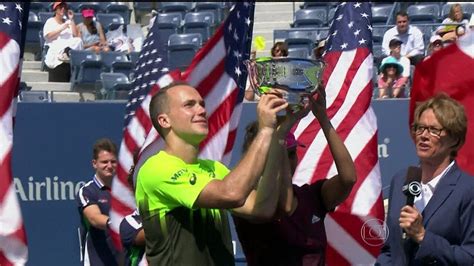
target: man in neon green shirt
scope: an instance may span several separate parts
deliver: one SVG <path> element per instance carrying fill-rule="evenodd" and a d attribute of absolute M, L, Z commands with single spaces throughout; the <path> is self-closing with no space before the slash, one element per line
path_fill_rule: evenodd
<path fill-rule="evenodd" d="M 273 216 L 278 188 L 278 174 L 264 176 L 260 182 L 266 184 L 254 189 L 264 169 L 266 163 L 271 162 L 275 163 L 282 158 L 282 152 L 271 152 L 281 150 L 288 128 L 283 129 L 277 128 L 277 113 L 288 107 L 288 103 L 273 90 L 262 96 L 257 106 L 257 118 L 260 126 L 257 135 L 245 155 L 236 167 L 231 171 L 218 161 L 198 159 L 199 145 L 208 134 L 207 118 L 203 100 L 196 89 L 185 83 L 174 83 L 160 90 L 152 99 L 150 105 L 150 115 L 153 125 L 165 142 L 165 148 L 149 158 L 138 170 L 136 190 L 136 199 L 143 222 L 146 239 L 146 254 L 149 265 L 233 265 L 234 261 L 229 226 L 225 209 L 231 209 L 234 214 L 243 217 L 255 217 L 268 218 Z M 271 177 L 275 180 L 263 180 Z"/>

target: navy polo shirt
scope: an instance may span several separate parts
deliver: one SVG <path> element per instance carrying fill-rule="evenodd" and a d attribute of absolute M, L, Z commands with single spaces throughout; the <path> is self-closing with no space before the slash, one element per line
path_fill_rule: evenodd
<path fill-rule="evenodd" d="M 137 209 L 131 214 L 127 215 L 122 221 L 120 225 L 120 233 L 122 244 L 126 253 L 125 256 L 125 261 L 124 265 L 128 266 L 132 266 L 145 265 L 144 263 L 146 259 L 144 255 L 145 251 L 145 246 L 139 247 L 133 245 L 134 240 L 139 232 L 142 228 L 142 221 L 139 215 Z"/>
<path fill-rule="evenodd" d="M 117 260 L 119 253 L 114 247 L 111 236 L 108 231 L 96 228 L 90 225 L 90 224 L 83 214 L 83 210 L 90 205 L 97 205 L 99 208 L 102 214 L 109 216 L 111 196 L 110 193 L 110 188 L 106 187 L 95 175 L 94 178 L 82 187 L 80 189 L 76 198 L 78 204 L 78 208 L 81 218 L 82 241 L 84 250 L 84 265 L 91 265 L 95 266 L 102 265 L 118 265 Z"/>

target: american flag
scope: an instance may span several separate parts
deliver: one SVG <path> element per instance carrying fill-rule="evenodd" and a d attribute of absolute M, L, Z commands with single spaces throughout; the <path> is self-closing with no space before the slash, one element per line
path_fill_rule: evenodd
<path fill-rule="evenodd" d="M 254 7 L 254 2 L 238 2 L 232 8 L 227 18 L 219 27 L 215 33 L 197 53 L 188 68 L 183 73 L 174 70 L 169 72 L 166 53 L 166 48 L 159 45 L 156 39 L 156 23 L 151 29 L 145 41 L 134 73 L 133 90 L 126 108 L 125 122 L 122 142 L 120 146 L 117 174 L 112 186 L 112 207 L 110 213 L 112 223 L 111 228 L 115 243 L 118 244 L 119 224 L 123 217 L 131 213 L 135 208 L 135 202 L 133 193 L 126 180 L 130 167 L 135 164 L 137 169 L 151 155 L 159 151 L 165 145 L 152 125 L 148 111 L 151 98 L 154 93 L 174 80 L 184 80 L 197 89 L 206 102 L 206 109 L 209 121 L 209 135 L 201 144 L 200 157 L 218 160 L 229 164 L 233 145 L 236 137 L 237 127 L 242 107 L 243 94 L 247 75 L 243 61 L 249 58 L 253 23 Z"/>
<path fill-rule="evenodd" d="M 1 68 L 0 75 L 0 265 L 23 265 L 27 262 L 28 253 L 26 235 L 19 204 L 12 181 L 12 170 L 11 166 L 13 138 L 13 119 L 19 83 L 21 44 L 21 28 L 22 16 L 24 12 L 22 5 L 9 2 L 0 4 L 0 64 Z"/>
<path fill-rule="evenodd" d="M 327 255 L 327 265 L 373 264 L 380 250 L 383 240 L 383 235 L 380 230 L 383 223 L 384 213 L 381 190 L 381 178 L 377 153 L 377 123 L 375 115 L 370 105 L 373 87 L 372 80 L 373 63 L 372 44 L 371 8 L 369 3 L 341 2 L 337 7 L 330 29 L 326 46 L 327 50 L 324 56 L 326 67 L 323 74 L 327 100 L 327 112 L 335 129 L 344 142 L 354 160 L 358 179 L 349 197 L 326 217 L 325 222 L 328 242 Z M 298 156 L 300 160 L 292 182 L 299 185 L 334 176 L 337 172 L 333 159 L 321 128 L 314 116 L 310 114 L 300 121 L 295 129 L 294 134 L 300 142 L 308 144 L 306 150 L 300 150 Z"/>

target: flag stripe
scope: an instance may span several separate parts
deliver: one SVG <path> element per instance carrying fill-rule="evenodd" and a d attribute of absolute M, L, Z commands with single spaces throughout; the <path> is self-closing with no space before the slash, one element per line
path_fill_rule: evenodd
<path fill-rule="evenodd" d="M 353 229 L 355 220 L 353 216 L 347 215 L 328 215 L 325 222 L 326 230 L 328 233 L 328 244 L 353 265 L 368 265 L 373 264 L 374 257 L 364 248 L 364 244 L 357 241 L 360 237 L 360 229 L 353 234 L 347 231 L 347 229 Z M 347 221 L 351 219 L 351 223 L 347 224 L 343 221 Z M 338 216 L 342 219 L 337 219 Z M 356 226 L 360 228 L 362 227 Z"/>
<path fill-rule="evenodd" d="M 320 146 L 323 142 L 326 146 L 324 135 L 320 128 L 319 124 L 316 119 L 312 116 L 313 121 L 299 136 L 295 135 L 300 142 L 305 143 L 312 143 L 306 151 L 298 154 L 300 158 L 302 158 L 295 175 L 294 180 L 296 184 L 304 184 L 316 179 L 311 179 L 311 177 L 315 175 L 320 178 L 326 178 L 327 173 L 314 172 L 317 166 L 320 162 L 321 158 L 325 158 L 325 160 L 332 160 L 332 157 L 322 157 L 323 150 Z M 331 120 L 331 122 L 335 128 L 339 128 L 342 121 L 340 120 L 348 115 L 354 119 L 359 119 L 349 110 L 355 102 L 359 108 L 364 108 L 363 102 L 364 103 L 368 101 L 362 101 L 360 91 L 363 87 L 359 84 L 367 85 L 367 83 L 362 82 L 355 82 L 344 85 L 349 82 L 346 82 L 341 81 L 337 83 L 343 84 L 342 87 L 339 91 L 347 90 L 350 93 L 338 93 L 338 89 L 331 87 L 326 87 L 326 93 L 328 100 L 336 98 L 335 95 L 347 95 L 343 101 L 338 100 L 334 100 L 332 105 L 328 108 L 328 116 Z M 355 73 L 349 77 L 355 79 L 361 79 L 362 74 L 368 70 L 362 67 L 357 72 L 347 69 L 347 73 Z M 349 56 L 340 56 L 345 59 L 355 58 L 351 55 L 356 55 L 356 53 L 350 53 Z M 337 65 L 346 66 L 351 64 L 339 64 Z M 357 61 L 355 66 L 361 66 Z M 306 167 L 304 168 L 300 168 L 300 164 Z M 365 57 L 366 62 L 370 57 Z M 358 54 L 363 55 L 363 53 L 357 53 Z M 322 162 L 326 164 L 329 162 Z M 343 71 L 341 69 L 337 71 Z M 339 73 L 337 76 L 341 76 Z"/>
<path fill-rule="evenodd" d="M 20 45 L 22 32 L 20 28 L 20 24 L 26 22 L 22 15 L 29 12 L 29 4 L 25 4 L 27 9 L 23 10 L 22 3 L 3 2 L 0 14 L 4 21 L 0 25 L 0 64 L 2 67 L 0 71 L 0 265 L 23 265 L 27 262 L 28 254 L 26 235 L 19 203 L 17 197 L 13 180 L 12 168 L 13 126 L 16 107 L 16 99 L 20 79 L 19 75 L 21 66 L 20 61 L 21 48 Z"/>
<path fill-rule="evenodd" d="M 371 8 L 370 3 L 364 2 L 359 3 L 341 2 L 336 6 L 335 18 L 331 23 L 324 58 L 326 63 L 322 81 L 325 85 L 327 113 L 332 125 L 348 149 L 354 162 L 358 179 L 347 199 L 336 208 L 335 212 L 328 214 L 325 222 L 328 242 L 327 257 L 326 263 L 330 265 L 373 264 L 382 245 L 372 246 L 361 236 L 362 228 L 367 224 L 371 228 L 382 221 L 384 217 L 381 193 L 381 181 L 377 153 L 377 128 L 375 115 L 370 107 L 372 92 L 373 57 L 371 51 L 372 38 L 371 15 Z M 301 121 L 294 131 L 297 140 L 307 145 L 306 150 L 298 151 L 299 163 L 294 176 L 293 183 L 300 185 L 307 183 L 312 183 L 319 179 L 330 178 L 338 173 L 325 137 L 317 120 L 310 114 Z"/>
<path fill-rule="evenodd" d="M 2 149 L 6 146 L 9 148 L 4 150 L 6 151 L 2 151 L 2 154 L 0 154 L 3 158 L 0 162 L 0 177 L 5 177 L 12 176 L 12 173 L 10 165 L 11 165 L 11 144 L 7 143 L 4 143 L 8 145 L 1 145 Z M 12 184 L 11 179 L 7 178 L 0 178 L 0 202 L 3 202 L 5 197 L 7 196 L 7 193 L 10 188 L 11 182 Z"/>
<path fill-rule="evenodd" d="M 201 71 L 205 71 L 209 73 L 199 73 L 202 75 L 205 75 L 205 78 L 200 80 L 198 84 L 195 84 L 196 80 L 195 81 L 191 80 L 187 81 L 192 85 L 197 87 L 201 87 L 203 88 L 202 93 L 200 90 L 200 93 L 203 98 L 207 98 L 210 93 L 212 92 L 219 80 L 225 79 L 226 80 L 230 77 L 223 78 L 225 67 L 225 60 L 223 57 L 222 60 L 218 61 L 219 63 L 211 68 L 210 67 L 212 66 L 208 66 L 208 69 L 204 69 Z M 210 73 L 214 73 L 211 75 L 207 75 Z M 216 79 L 216 77 L 220 77 L 220 79 Z"/>
<path fill-rule="evenodd" d="M 359 97 L 350 108 L 347 113 L 348 115 L 342 120 L 337 128 L 337 132 L 343 141 L 344 139 L 346 145 L 351 148 L 350 152 L 352 156 L 357 155 L 354 150 L 354 145 L 361 144 L 360 137 L 360 131 L 353 129 L 360 121 L 358 118 L 363 115 L 364 110 L 367 108 L 366 103 Z M 320 160 L 317 165 L 312 178 L 312 182 L 314 182 L 322 177 L 331 177 L 332 175 L 328 175 L 329 170 L 333 163 L 333 159 L 328 145 L 326 145 Z M 355 135 L 359 135 L 357 140 L 347 139 L 351 132 L 354 132 Z M 337 117 L 334 117 L 335 124 L 337 124 Z M 342 111 L 338 113 L 340 115 Z"/>

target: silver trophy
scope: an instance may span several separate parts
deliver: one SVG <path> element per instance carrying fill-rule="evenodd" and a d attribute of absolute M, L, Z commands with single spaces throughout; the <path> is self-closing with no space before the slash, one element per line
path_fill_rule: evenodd
<path fill-rule="evenodd" d="M 319 60 L 314 60 L 298 58 L 280 57 L 278 58 L 264 57 L 253 60 L 248 60 L 244 61 L 248 71 L 250 85 L 256 94 L 260 96 L 268 91 L 272 88 L 276 88 L 281 92 L 292 108 L 300 106 L 304 103 L 308 96 L 314 93 L 321 81 L 321 78 L 324 67 L 324 62 Z"/>

